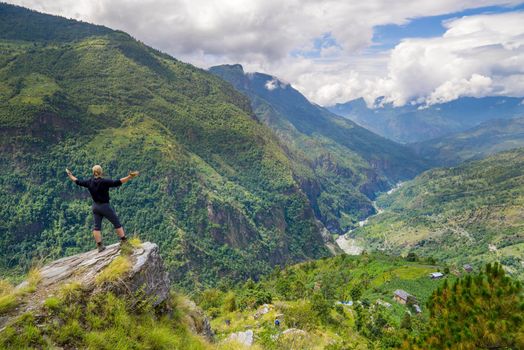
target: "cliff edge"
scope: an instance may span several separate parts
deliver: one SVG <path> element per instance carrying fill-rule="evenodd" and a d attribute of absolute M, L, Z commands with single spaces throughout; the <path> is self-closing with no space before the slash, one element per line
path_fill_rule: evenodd
<path fill-rule="evenodd" d="M 100 253 L 94 250 L 56 260 L 34 271 L 29 278 L 17 286 L 12 293 L 16 298 L 15 305 L 9 311 L 0 316 L 0 331 L 12 320 L 25 313 L 41 309 L 45 301 L 62 293 L 65 286 L 73 286 L 82 290 L 82 294 L 87 298 L 98 293 L 109 292 L 137 300 L 146 300 L 154 306 L 158 305 L 168 298 L 170 282 L 159 253 L 158 246 L 151 242 L 130 244 L 122 249 L 118 243 L 108 246 L 106 250 Z"/>

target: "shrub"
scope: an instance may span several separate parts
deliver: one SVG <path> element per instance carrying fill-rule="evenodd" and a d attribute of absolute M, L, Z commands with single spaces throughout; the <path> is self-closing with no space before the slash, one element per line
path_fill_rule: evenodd
<path fill-rule="evenodd" d="M 304 300 L 301 300 L 291 305 L 287 305 L 283 308 L 283 312 L 285 315 L 285 322 L 287 326 L 291 328 L 308 329 L 313 329 L 318 322 L 313 311 L 310 303 Z"/>
<path fill-rule="evenodd" d="M 224 295 L 223 294 L 220 290 L 216 289 L 208 289 L 201 293 L 201 294 L 199 298 L 199 304 L 202 309 L 207 310 L 211 309 L 212 308 L 220 309 L 223 299 Z"/>
<path fill-rule="evenodd" d="M 223 308 L 225 312 L 232 312 L 237 310 L 237 303 L 236 296 L 234 292 L 228 292 L 224 298 L 223 303 Z"/>
<path fill-rule="evenodd" d="M 243 309 L 248 308 L 255 308 L 259 306 L 264 304 L 268 304 L 272 302 L 272 295 L 269 291 L 250 289 L 243 291 L 243 294 L 239 297 L 239 301 L 238 303 L 239 307 Z"/>
<path fill-rule="evenodd" d="M 71 304 L 71 303 L 79 301 L 82 294 L 82 287 L 80 283 L 76 282 L 70 282 L 72 283 L 67 283 L 61 286 L 61 287 L 58 292 L 59 297 L 63 300 L 65 304 Z"/>
<path fill-rule="evenodd" d="M 8 295 L 1 296 L 0 299 L 0 315 L 4 314 L 14 309 L 19 303 L 18 297 L 14 294 L 6 294 Z"/>
<path fill-rule="evenodd" d="M 121 277 L 131 269 L 131 263 L 127 257 L 118 256 L 105 268 L 99 273 L 95 280 L 97 284 L 110 283 L 118 281 Z"/>
<path fill-rule="evenodd" d="M 45 300 L 43 305 L 44 305 L 45 308 L 51 311 L 56 311 L 60 309 L 61 305 L 62 304 L 60 299 L 56 297 L 50 297 Z"/>

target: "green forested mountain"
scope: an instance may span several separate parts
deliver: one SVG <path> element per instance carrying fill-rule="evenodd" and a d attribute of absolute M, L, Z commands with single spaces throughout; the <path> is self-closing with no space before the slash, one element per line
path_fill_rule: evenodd
<path fill-rule="evenodd" d="M 211 67 L 210 71 L 232 83 L 235 87 L 250 97 L 252 107 L 257 117 L 274 131 L 293 157 L 302 160 L 300 164 L 306 164 L 307 168 L 297 169 L 307 181 L 302 184 L 318 217 L 332 231 L 344 233 L 358 221 L 376 212 L 371 202 L 379 191 L 385 191 L 401 180 L 413 177 L 426 167 L 411 150 L 370 132 L 347 119 L 338 116 L 319 106 L 312 104 L 301 94 L 289 85 L 272 76 L 260 73 L 245 73 L 240 64 Z"/>
<path fill-rule="evenodd" d="M 502 119 L 494 120 L 483 123 L 476 127 L 463 132 L 419 143 L 409 145 L 416 153 L 425 158 L 444 165 L 454 165 L 466 160 L 477 159 L 505 150 L 522 147 L 524 146 L 524 116 L 511 119 Z"/>
<path fill-rule="evenodd" d="M 386 209 L 383 213 L 370 219 L 368 224 L 353 233 L 366 241 L 370 248 L 376 248 L 399 253 L 413 252 L 459 264 L 470 263 L 474 265 L 498 259 L 511 274 L 523 275 L 524 238 L 522 234 L 524 227 L 524 218 L 522 209 L 524 204 L 524 148 L 499 153 L 481 160 L 468 162 L 453 168 L 441 168 L 428 171 L 408 182 L 397 191 L 389 195 L 379 197 L 378 204 Z"/>
<path fill-rule="evenodd" d="M 34 262 L 79 252 L 93 245 L 91 234 L 92 220 L 89 193 L 66 180 L 64 169 L 67 165 L 78 177 L 88 177 L 93 164 L 101 164 L 109 177 L 121 177 L 132 169 L 140 170 L 142 175 L 134 181 L 112 192 L 112 202 L 128 232 L 158 243 L 176 284 L 193 287 L 221 280 L 246 278 L 269 270 L 272 265 L 298 261 L 328 254 L 308 198 L 301 189 L 300 162 L 290 157 L 270 130 L 254 118 L 248 99 L 217 77 L 148 47 L 124 33 L 43 14 L 0 3 L 0 145 L 0 250 L 0 271 L 25 270 Z M 103 228 L 105 240 L 114 239 L 112 228 L 107 222 Z"/>

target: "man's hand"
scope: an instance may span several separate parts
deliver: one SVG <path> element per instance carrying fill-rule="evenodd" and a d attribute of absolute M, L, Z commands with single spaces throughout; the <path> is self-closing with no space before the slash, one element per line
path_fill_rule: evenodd
<path fill-rule="evenodd" d="M 128 176 L 125 177 L 120 179 L 121 182 L 124 183 L 125 183 L 135 177 L 139 175 L 139 172 L 137 171 L 130 171 L 128 175 Z"/>
<path fill-rule="evenodd" d="M 77 179 L 67 167 L 65 170 L 67 174 L 67 175 L 71 181 L 76 181 Z"/>

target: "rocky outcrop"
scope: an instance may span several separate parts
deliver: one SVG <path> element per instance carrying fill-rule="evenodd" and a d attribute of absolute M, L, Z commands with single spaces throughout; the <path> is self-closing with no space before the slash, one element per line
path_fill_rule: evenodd
<path fill-rule="evenodd" d="M 57 294 L 64 285 L 72 283 L 79 284 L 86 296 L 101 291 L 112 291 L 120 295 L 125 294 L 134 297 L 146 298 L 154 305 L 160 304 L 168 297 L 170 282 L 159 253 L 158 247 L 155 243 L 145 242 L 136 247 L 130 248 L 129 254 L 124 257 L 129 262 L 127 269 L 112 282 L 102 282 L 97 278 L 117 257 L 121 256 L 121 250 L 119 244 L 109 245 L 106 250 L 100 253 L 94 250 L 54 261 L 38 270 L 39 280 L 34 290 L 29 293 L 24 293 L 25 296 L 19 306 L 10 314 L 0 319 L 0 330 L 11 319 L 26 312 L 38 310 L 46 299 Z M 15 288 L 21 291 L 28 288 L 31 282 L 25 281 Z"/>
<path fill-rule="evenodd" d="M 245 346 L 249 346 L 253 345 L 254 337 L 254 333 L 252 330 L 248 330 L 244 332 L 238 332 L 234 333 L 229 336 L 228 341 L 231 341 L 239 343 Z"/>
<path fill-rule="evenodd" d="M 211 327 L 210 321 L 203 311 L 203 310 L 196 306 L 196 305 L 192 300 L 186 299 L 182 299 L 178 306 L 184 311 L 185 317 L 185 322 L 189 327 L 191 331 L 204 337 L 207 341 L 214 342 L 214 333 Z"/>

